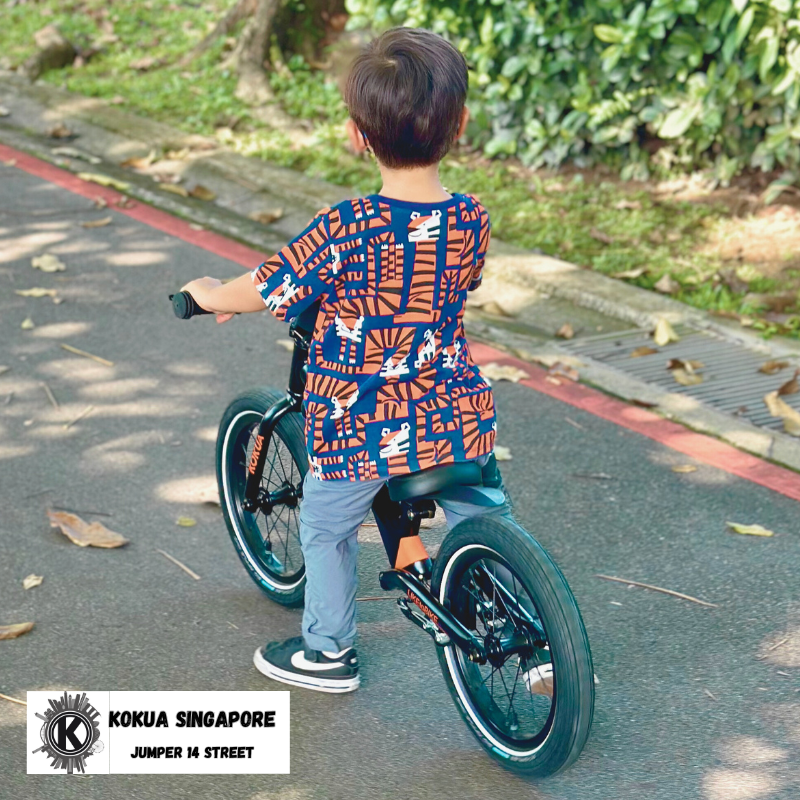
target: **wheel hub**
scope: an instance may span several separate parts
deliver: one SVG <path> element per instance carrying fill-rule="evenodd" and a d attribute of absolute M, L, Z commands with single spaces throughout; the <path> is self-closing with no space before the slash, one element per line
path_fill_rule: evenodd
<path fill-rule="evenodd" d="M 270 514 L 275 506 L 281 505 L 296 509 L 302 496 L 301 490 L 288 482 L 284 481 L 280 488 L 273 492 L 268 492 L 263 489 L 259 491 L 256 501 L 249 501 L 245 498 L 243 502 L 243 506 L 246 511 L 253 512 L 259 509 L 265 514 Z"/>

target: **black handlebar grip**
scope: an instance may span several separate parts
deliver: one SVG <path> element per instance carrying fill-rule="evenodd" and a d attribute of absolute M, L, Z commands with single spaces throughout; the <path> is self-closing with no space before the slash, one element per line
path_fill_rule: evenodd
<path fill-rule="evenodd" d="M 190 294 L 182 291 L 168 297 L 172 302 L 174 314 L 180 319 L 188 319 L 194 316 L 212 314 L 214 313 L 201 308 Z"/>

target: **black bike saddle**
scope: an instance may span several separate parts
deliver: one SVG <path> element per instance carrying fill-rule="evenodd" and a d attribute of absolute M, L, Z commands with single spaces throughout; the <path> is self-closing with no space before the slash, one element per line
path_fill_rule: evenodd
<path fill-rule="evenodd" d="M 483 470 L 475 461 L 433 467 L 413 473 L 394 477 L 387 482 L 390 499 L 396 502 L 420 499 L 447 499 L 461 501 L 483 506 L 500 506 L 504 500 L 502 492 L 495 489 L 479 491 L 471 487 L 484 487 Z"/>

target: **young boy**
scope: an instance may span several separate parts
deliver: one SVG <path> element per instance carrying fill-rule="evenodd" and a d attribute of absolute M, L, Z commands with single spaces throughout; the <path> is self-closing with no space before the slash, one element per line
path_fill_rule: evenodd
<path fill-rule="evenodd" d="M 490 235 L 489 215 L 473 196 L 448 193 L 439 182 L 438 164 L 467 126 L 467 68 L 463 56 L 442 38 L 425 30 L 397 28 L 375 39 L 354 62 L 344 95 L 350 114 L 346 129 L 354 150 L 373 152 L 384 182 L 380 193 L 322 210 L 302 234 L 253 272 L 225 285 L 207 277 L 185 285 L 200 306 L 216 313 L 222 323 L 235 313 L 267 309 L 286 322 L 314 302 L 322 300 L 309 356 L 305 408 L 309 471 L 304 482 L 299 531 L 307 576 L 302 636 L 260 647 L 254 658 L 257 669 L 274 680 L 326 692 L 350 692 L 360 685 L 354 647 L 357 533 L 386 478 L 443 464 L 476 460 L 483 465 L 494 449 L 495 419 L 492 392 L 471 359 L 462 324 L 466 292 L 479 286 Z M 486 509 L 471 507 L 445 508 L 449 525 Z"/>

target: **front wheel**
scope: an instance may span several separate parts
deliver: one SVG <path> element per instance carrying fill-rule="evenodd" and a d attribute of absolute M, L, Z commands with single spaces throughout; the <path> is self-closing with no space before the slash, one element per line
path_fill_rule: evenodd
<path fill-rule="evenodd" d="M 447 686 L 464 721 L 489 755 L 505 767 L 528 776 L 545 777 L 564 769 L 578 757 L 588 737 L 594 706 L 594 674 L 588 640 L 575 599 L 558 567 L 533 537 L 507 518 L 483 515 L 459 523 L 445 539 L 437 556 L 432 581 L 432 593 L 470 630 L 481 639 L 490 659 L 484 664 L 476 663 L 454 645 L 436 649 Z"/>
<path fill-rule="evenodd" d="M 216 452 L 217 479 L 222 510 L 231 539 L 242 562 L 253 581 L 274 601 L 284 606 L 297 607 L 303 604 L 305 585 L 305 567 L 299 539 L 299 505 L 296 500 L 291 504 L 276 505 L 267 516 L 260 510 L 253 513 L 245 510 L 243 504 L 248 465 L 252 456 L 259 425 L 267 410 L 284 397 L 283 393 L 268 388 L 246 392 L 235 399 L 225 410 L 219 428 Z M 291 412 L 278 421 L 268 445 L 261 485 L 262 489 L 270 493 L 287 490 L 296 497 L 302 497 L 302 483 L 308 467 L 301 415 Z"/>

